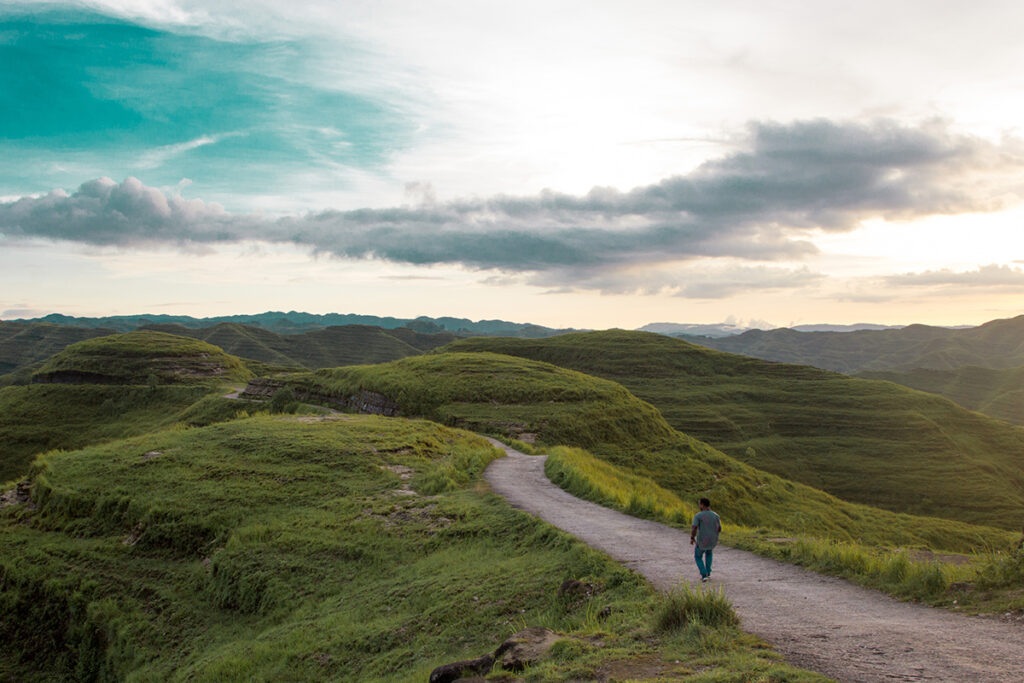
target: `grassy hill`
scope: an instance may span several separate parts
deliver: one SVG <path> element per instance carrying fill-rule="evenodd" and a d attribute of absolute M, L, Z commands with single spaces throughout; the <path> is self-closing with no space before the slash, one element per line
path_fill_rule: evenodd
<path fill-rule="evenodd" d="M 845 373 L 852 373 L 868 370 L 897 370 L 906 371 L 920 368 L 951 370 L 970 365 L 991 368 L 1010 368 L 1024 366 L 1024 315 L 1009 319 L 996 320 L 977 327 L 965 329 L 951 329 L 917 325 L 895 330 L 864 330 L 853 332 L 799 332 L 791 329 L 753 330 L 736 336 L 719 338 L 685 338 L 695 343 L 712 348 L 774 361 L 804 364 Z"/>
<path fill-rule="evenodd" d="M 587 446 L 613 444 L 625 446 L 672 438 L 673 432 L 653 407 L 641 402 L 620 385 L 555 366 L 501 355 L 462 353 L 411 357 L 384 364 L 334 368 L 290 376 L 286 381 L 300 396 L 347 397 L 367 390 L 395 402 L 403 414 L 421 416 L 443 423 L 517 438 L 538 439 L 545 443 L 576 443 Z"/>
<path fill-rule="evenodd" d="M 1024 430 L 960 408 L 950 401 L 888 383 L 858 379 L 805 366 L 778 364 L 712 350 L 652 333 L 611 331 L 566 335 L 544 340 L 464 339 L 444 348 L 454 351 L 496 352 L 544 361 L 617 381 L 658 408 L 671 426 L 755 467 L 824 490 L 844 499 L 899 512 L 942 517 L 1018 530 L 1024 521 Z"/>
<path fill-rule="evenodd" d="M 243 403 L 230 403 L 214 398 L 223 381 L 241 382 L 253 375 L 240 360 L 204 342 L 155 332 L 135 332 L 96 338 L 73 344 L 45 362 L 35 376 L 41 383 L 0 388 L 0 483 L 23 475 L 35 454 L 54 449 L 74 449 L 123 437 L 142 434 L 174 424 L 203 424 L 231 417 L 251 407 Z"/>
<path fill-rule="evenodd" d="M 978 366 L 984 368 L 1016 368 L 1024 365 L 1024 314 L 1012 318 L 1000 319 L 975 328 L 960 330 L 914 325 L 897 330 L 862 330 L 855 332 L 801 332 L 785 329 L 765 331 L 755 330 L 731 337 L 715 339 L 704 337 L 683 337 L 689 341 L 724 351 L 784 362 L 790 362 L 843 373 L 880 370 L 908 371 L 923 367 L 933 370 L 953 370 L 966 366 Z"/>
<path fill-rule="evenodd" d="M 129 333 L 105 336 L 73 344 L 49 359 L 33 376 L 33 383 L 149 384 L 194 383 L 198 381 L 237 381 L 249 378 L 252 374 L 238 358 L 229 355 L 219 348 L 207 343 L 161 332 L 137 331 Z"/>
<path fill-rule="evenodd" d="M 0 670 L 13 680 L 310 681 L 424 681 L 435 666 L 485 653 L 525 625 L 549 627 L 565 635 L 546 660 L 528 671 L 531 681 L 595 680 L 611 666 L 631 679 L 652 668 L 674 679 L 701 673 L 716 680 L 821 681 L 822 677 L 790 668 L 732 626 L 703 623 L 674 631 L 656 627 L 665 606 L 636 575 L 543 522 L 514 510 L 479 484 L 479 472 L 498 452 L 480 438 L 427 422 L 370 417 L 334 416 L 318 421 L 262 417 L 192 430 L 166 431 L 70 453 L 52 453 L 37 463 L 32 473 L 32 505 L 0 506 Z M 559 595 L 559 586 L 569 579 L 581 581 L 586 593 Z"/>
<path fill-rule="evenodd" d="M 256 327 L 232 323 L 222 323 L 215 326 L 195 329 L 176 324 L 153 325 L 142 329 L 151 330 L 200 339 L 221 348 L 227 353 L 276 365 L 311 369 L 347 365 L 384 362 L 422 353 L 455 340 L 456 336 L 450 333 L 426 334 L 403 328 L 389 330 L 365 325 L 336 326 L 297 334 L 280 334 Z"/>
<path fill-rule="evenodd" d="M 1008 544 L 1012 535 L 946 520 L 917 518 L 842 501 L 824 492 L 757 469 L 671 428 L 659 412 L 618 384 L 539 361 L 484 352 L 470 353 L 450 352 L 408 358 L 383 365 L 346 367 L 296 375 L 286 381 L 296 394 L 325 402 L 363 392 L 374 392 L 396 403 L 404 416 L 421 416 L 449 424 L 521 439 L 528 436 L 541 449 L 557 444 L 585 448 L 608 462 L 651 479 L 687 501 L 707 494 L 732 522 L 789 534 L 809 534 L 845 540 L 857 539 L 881 545 L 916 545 L 964 552 L 996 537 Z M 683 343 L 653 334 L 640 335 L 679 344 Z M 584 352 L 586 347 L 571 344 L 566 346 Z"/>
<path fill-rule="evenodd" d="M 1024 367 L 997 369 L 967 366 L 947 371 L 918 368 L 910 371 L 866 371 L 856 375 L 863 378 L 889 381 L 918 390 L 941 395 L 968 409 L 1019 425 L 1024 425 Z"/>
<path fill-rule="evenodd" d="M 97 328 L 71 327 L 47 323 L 23 323 L 0 321 L 0 386 L 18 381 L 27 382 L 31 373 L 35 371 L 42 362 L 71 344 L 88 339 L 111 334 L 114 330 Z M 21 376 L 13 376 L 21 371 Z"/>
<path fill-rule="evenodd" d="M 55 449 L 75 449 L 124 437 L 147 433 L 188 419 L 187 410 L 210 394 L 210 387 L 194 385 L 190 386 L 132 387 L 105 385 L 33 385 L 0 388 L 0 483 L 24 476 L 35 454 Z M 244 404 L 224 407 L 244 409 Z"/>

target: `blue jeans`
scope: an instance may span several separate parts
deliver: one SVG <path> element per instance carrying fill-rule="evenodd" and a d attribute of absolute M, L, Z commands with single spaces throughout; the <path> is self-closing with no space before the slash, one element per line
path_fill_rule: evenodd
<path fill-rule="evenodd" d="M 713 548 L 702 549 L 698 546 L 695 546 L 694 557 L 696 564 L 702 578 L 707 577 L 711 572 L 713 556 Z"/>

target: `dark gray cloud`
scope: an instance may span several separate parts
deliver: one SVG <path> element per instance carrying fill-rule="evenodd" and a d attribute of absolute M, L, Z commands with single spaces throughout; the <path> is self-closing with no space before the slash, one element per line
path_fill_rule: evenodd
<path fill-rule="evenodd" d="M 955 271 L 948 269 L 932 270 L 915 273 L 909 273 L 891 276 L 885 279 L 887 284 L 897 286 L 936 287 L 946 290 L 950 288 L 965 289 L 985 288 L 1016 290 L 1024 291 L 1024 269 L 1005 265 L 989 264 L 970 271 Z"/>
<path fill-rule="evenodd" d="M 94 245 L 138 246 L 156 244 L 200 244 L 240 240 L 249 227 L 255 227 L 247 217 L 229 214 L 216 204 L 167 196 L 158 189 L 145 186 L 137 179 L 129 178 L 119 185 L 107 177 L 83 183 L 73 195 L 57 190 L 40 197 L 26 197 L 0 205 L 0 233 L 12 237 L 39 237 L 71 241 Z M 253 236 L 258 238 L 262 231 L 255 230 Z"/>
<path fill-rule="evenodd" d="M 1021 189 L 1010 185 L 1022 162 L 1009 147 L 951 133 L 939 123 L 912 128 L 885 121 L 862 125 L 818 120 L 789 124 L 751 123 L 745 149 L 707 162 L 688 174 L 628 191 L 599 187 L 580 197 L 548 191 L 529 197 L 502 196 L 451 202 L 435 202 L 428 184 L 410 184 L 410 192 L 425 199 L 419 206 L 318 212 L 272 220 L 260 216 L 228 213 L 216 205 L 169 196 L 132 178 L 119 185 L 108 179 L 91 180 L 70 195 L 60 191 L 0 204 L 0 232 L 10 237 L 45 237 L 100 245 L 203 244 L 257 240 L 305 245 L 318 252 L 353 258 L 371 257 L 412 264 L 458 263 L 473 268 L 540 273 L 564 285 L 582 273 L 599 288 L 600 275 L 701 257 L 730 257 L 759 261 L 794 259 L 816 252 L 808 238 L 809 230 L 844 231 L 871 217 L 896 219 L 943 213 L 991 210 L 998 206 L 996 198 Z M 712 296 L 729 290 L 729 283 L 677 284 L 683 295 Z M 777 274 L 764 272 L 767 287 Z"/>

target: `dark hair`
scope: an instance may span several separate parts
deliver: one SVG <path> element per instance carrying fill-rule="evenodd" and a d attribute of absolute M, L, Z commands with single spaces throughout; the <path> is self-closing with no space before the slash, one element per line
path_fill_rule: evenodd
<path fill-rule="evenodd" d="M 700 505 L 704 506 L 705 507 L 710 507 L 711 504 L 709 499 L 707 498 L 700 498 L 699 501 Z"/>

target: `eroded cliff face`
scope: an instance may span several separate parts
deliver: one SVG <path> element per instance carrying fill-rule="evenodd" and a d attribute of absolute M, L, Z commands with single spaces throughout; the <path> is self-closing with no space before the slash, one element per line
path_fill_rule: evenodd
<path fill-rule="evenodd" d="M 387 416 L 397 416 L 401 414 L 398 404 L 381 394 L 364 390 L 357 393 L 342 397 L 291 387 L 297 399 L 304 402 L 329 406 L 339 410 L 346 410 L 360 413 Z M 286 386 L 285 381 L 262 378 L 257 378 L 250 381 L 243 392 L 239 393 L 239 398 L 264 400 L 270 398 L 279 390 Z"/>

